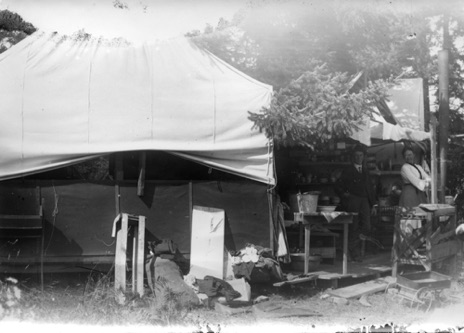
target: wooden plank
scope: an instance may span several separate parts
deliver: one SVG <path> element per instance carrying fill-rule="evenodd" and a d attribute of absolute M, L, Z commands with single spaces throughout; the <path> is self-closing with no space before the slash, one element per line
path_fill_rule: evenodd
<path fill-rule="evenodd" d="M 132 226 L 133 234 L 133 238 L 132 247 L 133 245 L 132 252 L 132 258 L 131 262 L 132 268 L 132 291 L 134 294 L 137 290 L 137 253 L 138 245 L 137 247 L 138 233 L 138 224 L 133 224 Z"/>
<path fill-rule="evenodd" d="M 137 274 L 137 285 L 136 290 L 141 297 L 144 293 L 144 261 L 145 255 L 144 257 L 145 234 L 145 216 L 139 216 L 138 230 L 137 239 L 137 254 L 136 258 L 137 262 L 136 268 L 137 266 L 136 276 Z M 135 272 L 132 273 L 135 274 Z"/>
<path fill-rule="evenodd" d="M 302 283 L 315 280 L 316 279 L 321 275 L 324 274 L 330 274 L 330 273 L 323 271 L 317 271 L 319 272 L 314 272 L 303 275 L 291 280 L 278 282 L 274 283 L 273 286 L 278 287 L 284 286 L 285 285 L 289 285 Z"/>
<path fill-rule="evenodd" d="M 0 219 L 20 220 L 22 220 L 33 219 L 31 220 L 41 219 L 41 215 L 0 215 Z"/>
<path fill-rule="evenodd" d="M 305 252 L 304 261 L 304 273 L 307 274 L 309 270 L 309 265 L 310 245 L 310 227 L 309 225 L 305 225 L 305 235 L 304 254 Z"/>
<path fill-rule="evenodd" d="M 343 257 L 342 272 L 343 274 L 347 274 L 347 270 L 348 254 L 348 224 L 344 224 L 343 239 Z"/>
<path fill-rule="evenodd" d="M 318 276 L 318 279 L 325 280 L 330 280 L 339 279 L 347 277 L 352 277 L 352 275 L 350 274 L 342 274 L 334 273 L 330 273 L 328 274 L 322 274 Z"/>
<path fill-rule="evenodd" d="M 450 207 L 446 208 L 441 208 L 433 212 L 433 214 L 435 217 L 444 216 L 453 216 L 455 213 L 456 209 L 453 207 Z"/>
<path fill-rule="evenodd" d="M 369 270 L 373 270 L 381 272 L 387 272 L 392 270 L 392 267 L 388 266 L 375 266 L 373 267 L 368 267 Z"/>
<path fill-rule="evenodd" d="M 193 213 L 192 224 L 190 270 L 189 274 L 199 279 L 203 279 L 207 275 L 213 276 L 223 280 L 224 276 L 224 243 L 225 221 L 225 210 L 198 206 L 194 206 Z"/>
<path fill-rule="evenodd" d="M 88 265 L 97 264 L 110 264 L 114 263 L 114 259 L 115 259 L 114 255 L 110 255 L 106 256 L 65 256 L 67 257 L 61 256 L 44 256 L 44 262 L 51 264 L 65 264 L 68 266 L 72 264 L 90 264 Z M 28 263 L 30 259 L 22 257 L 15 257 L 14 263 Z M 8 256 L 0 256 L 0 262 L 4 265 L 8 264 Z"/>
<path fill-rule="evenodd" d="M 338 289 L 328 291 L 329 294 L 333 296 L 349 299 L 355 299 L 359 298 L 364 295 L 372 294 L 378 292 L 385 291 L 385 290 L 389 284 L 385 279 L 382 278 L 374 280 L 354 285 Z"/>
<path fill-rule="evenodd" d="M 115 289 L 117 290 L 121 289 L 124 293 L 126 290 L 126 265 L 127 245 L 128 223 L 128 218 L 127 214 L 122 214 L 121 228 L 118 230 L 116 238 L 115 268 Z"/>
<path fill-rule="evenodd" d="M 317 312 L 301 307 L 289 307 L 283 304 L 272 301 L 254 304 L 252 308 L 254 313 L 257 317 L 268 318 L 280 318 L 298 316 L 296 317 L 317 316 L 321 316 L 321 314 Z"/>

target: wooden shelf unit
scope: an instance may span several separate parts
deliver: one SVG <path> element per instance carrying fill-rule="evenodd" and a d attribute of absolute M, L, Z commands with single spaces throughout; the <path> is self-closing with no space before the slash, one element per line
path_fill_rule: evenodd
<path fill-rule="evenodd" d="M 403 216 L 399 210 L 395 216 L 394 236 L 392 258 L 393 263 L 392 274 L 395 278 L 398 271 L 398 266 L 402 264 L 419 265 L 424 267 L 426 271 L 431 271 L 433 264 L 441 263 L 446 260 L 449 260 L 451 274 L 455 274 L 456 264 L 456 256 L 459 251 L 459 243 L 454 234 L 456 227 L 456 209 L 450 206 L 448 207 L 440 208 L 423 216 Z M 401 223 L 407 219 L 412 220 L 416 219 L 420 220 L 422 225 L 411 233 L 413 234 L 407 234 L 401 227 Z"/>

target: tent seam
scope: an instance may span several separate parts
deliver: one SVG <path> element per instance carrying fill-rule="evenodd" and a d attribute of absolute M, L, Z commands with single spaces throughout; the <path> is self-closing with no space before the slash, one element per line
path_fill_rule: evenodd
<path fill-rule="evenodd" d="M 28 60 L 29 60 L 33 42 L 29 44 L 28 53 L 25 62 L 25 64 L 23 74 L 22 90 L 21 109 L 21 165 L 23 165 L 24 155 L 24 101 L 25 89 L 26 79 L 25 81 L 27 66 Z"/>
<path fill-rule="evenodd" d="M 216 136 L 217 116 L 216 118 L 217 112 L 217 104 L 216 87 L 214 75 L 214 73 L 212 73 L 211 78 L 212 78 L 213 92 L 213 143 L 216 143 Z"/>
<path fill-rule="evenodd" d="M 91 84 L 92 66 L 93 64 L 91 59 L 90 61 L 89 71 L 88 86 L 88 103 L 87 122 L 87 144 L 90 145 L 90 118 L 91 102 L 90 98 L 91 92 L 90 86 Z"/>

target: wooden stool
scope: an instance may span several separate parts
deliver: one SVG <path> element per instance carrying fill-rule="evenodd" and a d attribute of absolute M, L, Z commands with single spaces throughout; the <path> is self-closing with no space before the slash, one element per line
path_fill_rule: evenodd
<path fill-rule="evenodd" d="M 113 225 L 112 237 L 116 237 L 115 270 L 115 289 L 118 290 L 126 291 L 126 268 L 127 252 L 128 230 L 129 225 L 133 228 L 133 239 L 132 262 L 132 291 L 138 293 L 141 297 L 144 293 L 144 254 L 145 232 L 145 216 L 138 216 L 121 213 L 115 218 Z"/>

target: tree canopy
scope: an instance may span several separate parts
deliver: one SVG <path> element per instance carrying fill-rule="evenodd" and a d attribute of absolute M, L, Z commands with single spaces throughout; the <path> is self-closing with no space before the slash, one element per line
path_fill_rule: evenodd
<path fill-rule="evenodd" d="M 0 13 L 0 53 L 4 52 L 7 49 L 11 46 L 17 43 L 37 30 L 32 24 L 27 22 L 23 20 L 21 16 L 8 10 L 2 10 Z"/>
<path fill-rule="evenodd" d="M 451 81 L 450 94 L 455 107 L 452 111 L 457 118 L 462 118 L 462 77 L 461 72 L 463 48 L 462 31 L 464 24 L 458 2 L 452 1 L 447 3 L 398 1 L 392 2 L 371 0 L 367 1 L 276 1 L 256 0 L 250 2 L 248 8 L 240 12 L 229 22 L 221 20 L 217 27 L 210 26 L 202 32 L 197 31 L 189 34 L 195 41 L 234 66 L 255 78 L 274 86 L 276 94 L 270 107 L 250 117 L 258 127 L 265 130 L 279 143 L 291 145 L 308 145 L 350 133 L 359 125 L 363 116 L 373 111 L 372 104 L 376 99 L 385 97 L 385 86 L 397 78 L 422 77 L 435 92 L 437 83 L 437 50 L 443 47 L 443 28 L 445 19 L 449 20 L 451 63 Z M 345 89 L 351 77 L 362 70 L 368 79 L 360 92 L 347 93 Z M 304 81 L 300 78 L 309 78 L 326 86 L 326 89 Z M 319 114 L 324 109 L 325 115 L 316 119 L 313 114 Z M 341 100 L 348 106 L 349 112 L 342 107 Z M 365 103 L 360 102 L 359 96 L 363 96 Z"/>

